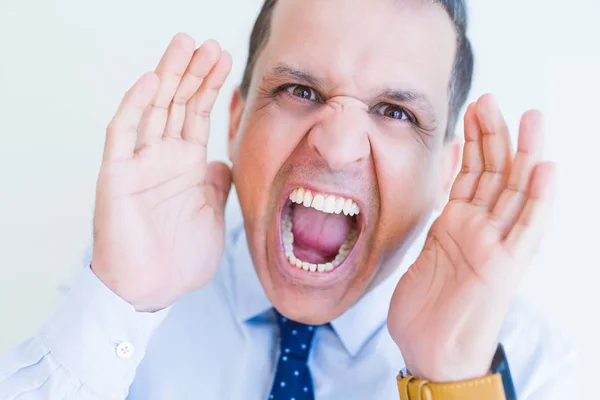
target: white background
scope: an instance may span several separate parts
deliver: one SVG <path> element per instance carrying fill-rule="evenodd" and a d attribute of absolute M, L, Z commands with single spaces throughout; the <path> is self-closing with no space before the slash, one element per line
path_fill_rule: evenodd
<path fill-rule="evenodd" d="M 229 94 L 240 79 L 246 59 L 248 35 L 262 0 L 79 1 L 73 0 L 0 0 L 0 355 L 36 331 L 56 303 L 59 286 L 77 268 L 83 249 L 89 244 L 95 182 L 102 150 L 104 130 L 124 92 L 145 71 L 152 70 L 173 34 L 182 30 L 200 41 L 213 37 L 234 55 L 234 70 L 215 108 L 209 158 L 224 159 Z M 560 328 L 581 352 L 581 382 L 597 382 L 600 332 L 599 240 L 600 164 L 600 3 L 596 0 L 502 0 L 471 0 L 471 34 L 477 61 L 473 99 L 486 91 L 496 95 L 512 128 L 516 129 L 520 115 L 528 108 L 540 108 L 547 116 L 546 157 L 559 164 L 559 188 L 555 214 L 540 253 L 522 285 L 522 292 Z"/>

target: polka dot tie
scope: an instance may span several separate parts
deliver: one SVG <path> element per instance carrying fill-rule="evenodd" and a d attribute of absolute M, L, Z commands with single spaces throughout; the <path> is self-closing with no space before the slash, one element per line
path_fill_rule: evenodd
<path fill-rule="evenodd" d="M 280 357 L 278 363 L 272 388 L 268 399 L 273 400 L 314 400 L 314 394 L 312 380 L 309 368 L 307 364 L 312 340 L 316 327 L 299 323 L 288 319 L 284 317 L 276 311 L 277 318 L 280 330 Z"/>

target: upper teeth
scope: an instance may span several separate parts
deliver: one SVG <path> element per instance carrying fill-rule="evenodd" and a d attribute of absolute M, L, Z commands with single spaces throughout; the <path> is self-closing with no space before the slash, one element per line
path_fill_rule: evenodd
<path fill-rule="evenodd" d="M 297 188 L 292 191 L 289 197 L 290 200 L 295 203 L 304 205 L 306 207 L 311 207 L 319 211 L 327 213 L 334 213 L 338 214 L 343 213 L 350 216 L 358 215 L 360 212 L 358 205 L 351 199 L 347 199 L 333 195 L 329 195 L 320 193 L 314 193 L 307 189 L 301 188 Z"/>

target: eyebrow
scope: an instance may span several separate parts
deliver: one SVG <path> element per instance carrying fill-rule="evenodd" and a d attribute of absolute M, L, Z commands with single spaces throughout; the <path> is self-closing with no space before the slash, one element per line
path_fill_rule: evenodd
<path fill-rule="evenodd" d="M 379 92 L 374 98 L 377 99 L 384 99 L 396 103 L 406 104 L 425 114 L 431 124 L 436 124 L 437 120 L 435 111 L 427 96 L 421 93 L 409 90 L 386 89 Z M 318 89 L 325 90 L 325 85 L 323 80 L 310 73 L 283 63 L 278 63 L 263 76 L 263 81 L 293 80 L 304 83 Z"/>
<path fill-rule="evenodd" d="M 301 81 L 315 87 L 323 89 L 324 85 L 323 81 L 315 76 L 309 73 L 282 63 L 278 63 L 263 77 L 263 81 L 290 79 L 290 78 L 299 81 Z"/>

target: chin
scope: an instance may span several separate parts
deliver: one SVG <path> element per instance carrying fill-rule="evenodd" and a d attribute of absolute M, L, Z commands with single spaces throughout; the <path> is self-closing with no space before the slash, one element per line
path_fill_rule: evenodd
<path fill-rule="evenodd" d="M 270 216 L 263 246 L 264 262 L 255 263 L 258 274 L 266 293 L 274 307 L 286 317 L 304 323 L 315 325 L 327 323 L 339 316 L 362 296 L 376 268 L 370 268 L 369 255 L 373 251 L 367 231 L 368 220 L 361 201 L 340 193 L 332 193 L 323 188 L 308 187 L 304 184 L 294 184 L 282 189 L 282 194 Z"/>

